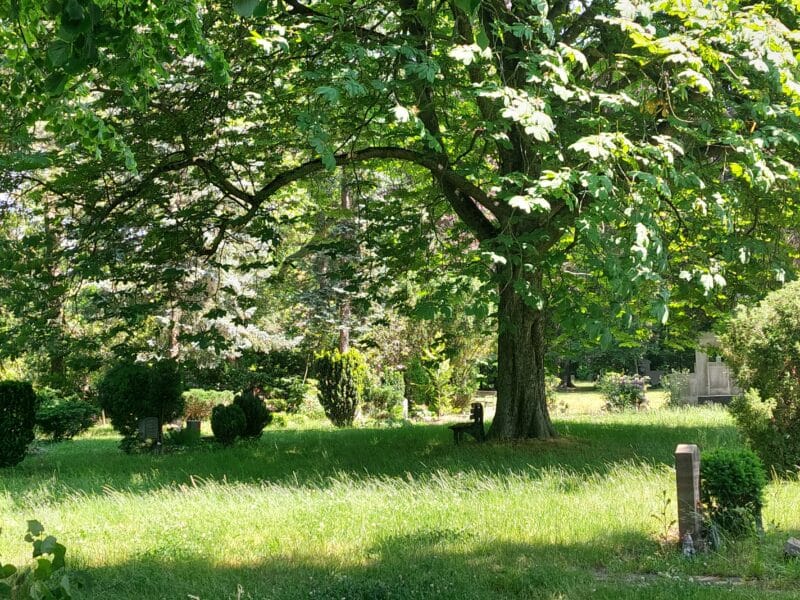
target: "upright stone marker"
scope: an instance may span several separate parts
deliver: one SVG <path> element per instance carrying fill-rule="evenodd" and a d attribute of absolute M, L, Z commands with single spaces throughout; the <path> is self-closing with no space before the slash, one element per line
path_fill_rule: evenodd
<path fill-rule="evenodd" d="M 699 485 L 700 467 L 700 456 L 698 446 L 693 444 L 680 444 L 676 447 L 675 454 L 677 493 L 678 521 L 680 540 L 684 541 L 686 534 L 690 534 L 695 544 L 699 542 L 701 531 L 701 519 L 699 510 L 700 504 L 700 489 Z"/>

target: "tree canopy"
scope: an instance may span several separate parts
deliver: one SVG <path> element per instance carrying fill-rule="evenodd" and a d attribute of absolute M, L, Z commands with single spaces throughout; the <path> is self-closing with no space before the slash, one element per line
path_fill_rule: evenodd
<path fill-rule="evenodd" d="M 773 286 L 791 275 L 793 250 L 786 237 L 797 226 L 798 66 L 797 12 L 793 2 L 675 1 L 418 0 L 370 1 L 236 0 L 226 3 L 174 0 L 156 4 L 83 0 L 7 1 L 0 4 L 0 39 L 7 49 L 0 70 L 12 84 L 0 92 L 8 118 L 2 136 L 5 188 L 16 193 L 36 189 L 48 194 L 60 219 L 70 264 L 92 277 L 167 283 L 181 278 L 187 255 L 217 262 L 231 243 L 254 243 L 254 263 L 268 262 L 285 224 L 311 209 L 303 190 L 338 167 L 366 172 L 393 192 L 374 201 L 374 223 L 397 224 L 399 205 L 451 235 L 458 250 L 445 263 L 484 280 L 483 298 L 495 304 L 498 327 L 498 404 L 490 435 L 500 439 L 555 436 L 545 404 L 544 373 L 548 319 L 608 342 L 610 320 L 628 324 L 648 313 L 664 325 L 672 312 L 690 312 Z M 411 257 L 422 240 L 395 229 L 394 253 Z"/>

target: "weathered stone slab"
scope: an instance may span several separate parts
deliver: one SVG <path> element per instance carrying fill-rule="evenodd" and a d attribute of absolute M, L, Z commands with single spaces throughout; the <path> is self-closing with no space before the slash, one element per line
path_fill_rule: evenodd
<path fill-rule="evenodd" d="M 700 468 L 700 455 L 698 446 L 693 444 L 679 444 L 676 448 L 675 453 L 678 519 L 679 533 L 682 542 L 688 533 L 696 543 L 700 540 L 702 523 L 699 510 L 700 506 L 700 488 L 699 484 Z"/>
<path fill-rule="evenodd" d="M 794 557 L 792 558 L 800 557 L 800 539 L 794 538 L 790 538 L 786 543 L 784 547 L 784 552 L 787 557 Z"/>
<path fill-rule="evenodd" d="M 139 420 L 139 436 L 142 441 L 151 440 L 157 440 L 158 436 L 158 426 L 159 422 L 157 417 L 147 417 Z"/>

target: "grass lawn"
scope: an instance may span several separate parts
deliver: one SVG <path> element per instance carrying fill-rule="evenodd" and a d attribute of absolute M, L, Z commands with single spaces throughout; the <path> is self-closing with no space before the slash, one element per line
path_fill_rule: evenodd
<path fill-rule="evenodd" d="M 298 428 L 268 429 L 260 440 L 225 449 L 212 445 L 159 456 L 121 454 L 112 431 L 99 427 L 75 441 L 43 446 L 17 467 L 0 472 L 0 559 L 20 564 L 29 548 L 22 540 L 26 519 L 37 518 L 68 547 L 67 562 L 89 580 L 81 597 L 125 599 L 308 598 L 650 598 L 800 598 L 800 561 L 786 562 L 780 549 L 788 535 L 800 536 L 800 480 L 771 482 L 767 494 L 765 540 L 729 543 L 724 550 L 688 561 L 658 543 L 674 514 L 674 499 L 667 507 L 667 524 L 661 518 L 667 498 L 674 497 L 673 451 L 678 442 L 694 442 L 706 449 L 740 444 L 726 412 L 709 407 L 609 415 L 590 409 L 596 402 L 572 391 L 566 401 L 573 408 L 555 418 L 562 438 L 549 443 L 455 446 L 444 424 L 334 430 L 321 423 Z M 698 576 L 716 576 L 710 584 Z"/>

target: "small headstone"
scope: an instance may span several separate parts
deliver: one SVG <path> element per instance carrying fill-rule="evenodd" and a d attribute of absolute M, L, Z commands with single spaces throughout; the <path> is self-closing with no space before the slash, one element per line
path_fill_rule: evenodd
<path fill-rule="evenodd" d="M 403 398 L 402 403 L 402 416 L 405 421 L 409 418 L 409 402 L 407 398 Z"/>
<path fill-rule="evenodd" d="M 186 429 L 195 431 L 199 433 L 201 429 L 201 421 L 197 420 L 187 420 L 186 423 Z"/>
<path fill-rule="evenodd" d="M 157 440 L 158 436 L 158 426 L 159 422 L 157 417 L 147 417 L 139 420 L 139 436 L 142 441 L 151 440 Z"/>
<path fill-rule="evenodd" d="M 700 455 L 698 445 L 690 444 L 681 444 L 676 447 L 675 454 L 677 493 L 678 521 L 680 540 L 685 540 L 688 534 L 690 540 L 700 540 L 702 523 L 699 510 L 700 506 L 700 489 L 699 485 L 700 467 Z"/>
<path fill-rule="evenodd" d="M 800 557 L 800 539 L 794 538 L 790 538 L 786 543 L 784 547 L 784 552 L 787 557 L 795 558 Z"/>

